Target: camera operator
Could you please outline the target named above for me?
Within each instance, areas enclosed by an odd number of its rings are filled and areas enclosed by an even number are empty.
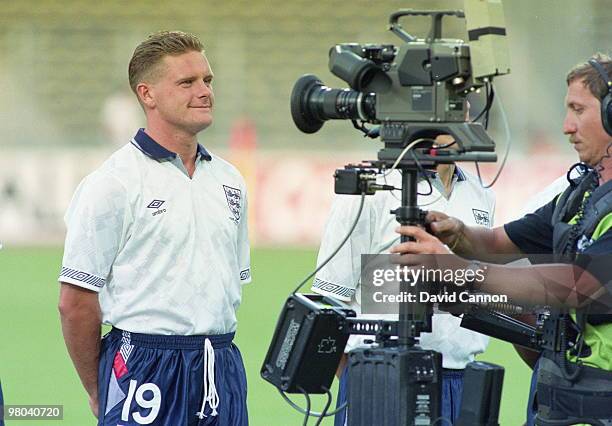
[[[381,191],[365,199],[363,211],[350,238],[335,257],[316,275],[312,288],[313,292],[332,297],[348,303],[357,313],[361,314],[360,279],[361,255],[387,253],[391,247],[399,242],[399,236],[395,231],[398,225],[394,216],[389,212],[400,204],[400,191]],[[460,319],[448,314],[434,314],[433,319],[432,333],[421,333],[420,347],[441,352],[443,356],[442,416],[454,421],[459,411],[463,386],[463,371],[467,363],[474,361],[474,355],[485,350],[489,340],[487,336],[460,327]],[[436,172],[426,171],[427,179],[422,175],[418,187],[419,194],[429,194],[418,198],[423,205],[457,214],[467,223],[491,227],[494,214],[495,202],[493,191],[482,189],[477,178],[463,171],[453,164],[444,164],[437,167]],[[360,202],[360,198],[350,195],[336,195],[326,226],[318,257],[318,263],[322,262],[337,246],[352,224]],[[338,368],[337,374],[340,379],[337,406],[348,400],[348,372],[345,355]],[[380,179],[378,183],[401,187],[401,176],[398,170],[384,180]],[[350,336],[346,351],[365,345],[365,336]],[[336,415],[335,426],[346,424],[346,409]],[[438,136],[436,143],[447,146],[453,140],[449,135]],[[360,315],[366,319],[381,319],[380,316]]]
[[[431,262],[430,257],[413,255],[449,253],[448,246],[458,255],[472,259],[491,260],[495,254],[519,255],[524,254],[552,254],[566,262],[517,267],[483,264],[453,256],[440,256],[457,268],[478,268],[486,270],[485,281],[478,284],[478,291],[507,295],[512,301],[553,306],[553,314],[545,323],[550,326],[571,324],[577,333],[573,349],[569,350],[566,333],[555,333],[561,342],[560,349],[546,346],[539,364],[537,387],[538,414],[536,425],[561,425],[583,423],[599,425],[612,424],[612,319],[610,313],[612,293],[612,275],[605,255],[612,254],[612,77],[612,62],[609,56],[597,54],[588,61],[573,68],[567,75],[566,116],[562,128],[578,153],[580,161],[588,167],[580,179],[574,180],[564,193],[534,213],[495,229],[468,226],[458,219],[439,212],[429,212],[427,219],[434,236],[417,227],[403,226],[398,232],[417,240],[396,245],[391,251],[402,254],[402,262],[411,264]],[[595,306],[603,315],[591,315]],[[568,309],[572,315],[564,314]]]

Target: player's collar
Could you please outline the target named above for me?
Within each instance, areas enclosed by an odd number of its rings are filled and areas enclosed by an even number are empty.
[[[463,171],[456,165],[455,167],[455,171],[454,173],[457,178],[457,181],[465,181],[466,179],[466,177]]]
[[[170,161],[176,158],[177,154],[168,150],[158,143],[145,132],[142,127],[133,138],[132,143],[142,152],[146,155],[158,161]],[[202,160],[211,161],[212,157],[201,144],[198,143],[197,148],[197,152],[201,161]]]
[[[457,179],[458,182],[467,180],[466,179],[466,177],[463,171],[456,165],[455,164],[454,175]],[[428,178],[436,178],[437,174],[435,170],[424,170],[425,173]]]

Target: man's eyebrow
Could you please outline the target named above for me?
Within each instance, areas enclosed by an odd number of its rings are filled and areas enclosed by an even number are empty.
[[[566,106],[569,107],[573,108],[576,107],[582,107],[586,106],[584,104],[574,100],[568,100],[570,101],[566,101]]]
[[[179,84],[186,81],[193,81],[198,79],[199,77],[195,75],[190,75],[192,76],[184,76],[177,79],[176,82],[177,83]],[[214,76],[212,73],[209,73],[204,76],[204,80],[212,80]]]

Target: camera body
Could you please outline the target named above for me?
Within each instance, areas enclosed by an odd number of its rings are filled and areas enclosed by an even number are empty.
[[[469,46],[461,40],[446,40],[442,39],[430,44],[421,39],[399,46],[370,44],[362,45],[354,43],[336,45],[330,50],[329,61],[329,68],[332,73],[348,82],[352,89],[364,93],[364,99],[374,97],[373,108],[364,110],[366,120],[372,122],[463,122],[465,118],[465,98],[472,87],[477,87],[471,79]]]
[[[442,134],[449,134],[455,139],[461,152],[494,152],[494,144],[479,123],[467,123],[467,94],[490,83],[492,77],[509,73],[508,60],[497,52],[505,52],[505,30],[500,1],[487,1],[468,1],[475,17],[472,22],[478,28],[468,28],[469,44],[462,40],[442,38],[442,18],[446,16],[465,18],[464,11],[430,11],[400,10],[390,15],[389,29],[405,42],[401,45],[344,43],[333,46],[329,52],[329,70],[347,83],[351,88],[339,89],[327,87],[315,75],[307,74],[296,81],[291,96],[291,113],[296,126],[305,133],[316,133],[328,119],[349,119],[355,122],[369,123],[381,125],[371,137],[379,136],[388,149],[404,148],[408,143],[421,138],[431,140]],[[405,16],[427,16],[432,18],[431,30],[426,38],[417,39],[402,29],[398,20]]]

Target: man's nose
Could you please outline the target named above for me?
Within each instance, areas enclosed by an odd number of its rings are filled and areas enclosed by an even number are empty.
[[[200,81],[199,85],[198,86],[198,97],[205,97],[210,96],[212,92],[212,88],[210,84],[203,81]]]
[[[576,126],[575,121],[569,112],[568,112],[565,117],[564,121],[563,122],[563,133],[567,135],[572,134],[576,132]]]

